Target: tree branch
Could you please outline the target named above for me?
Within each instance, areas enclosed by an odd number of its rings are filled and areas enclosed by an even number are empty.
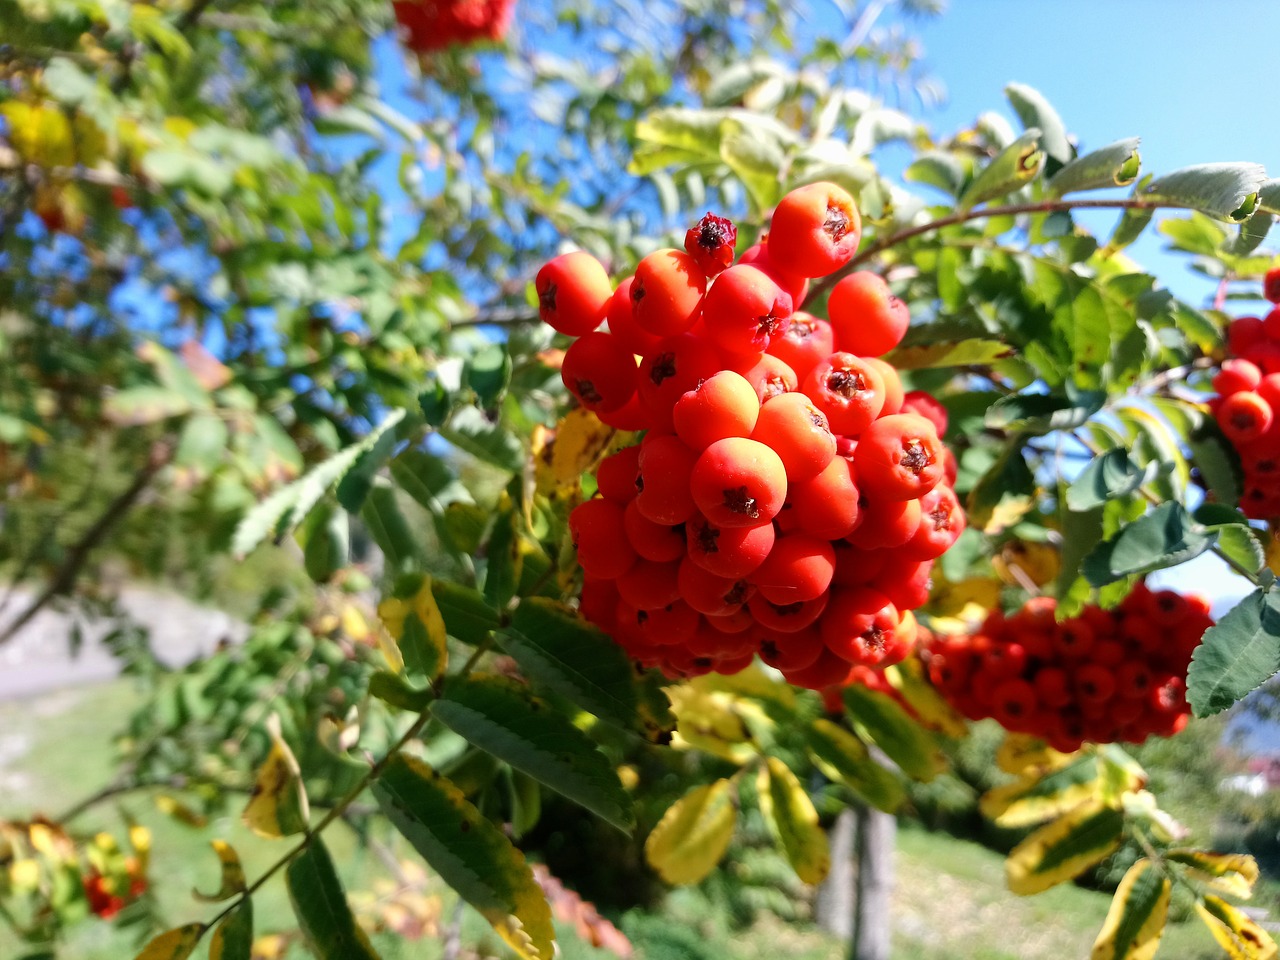
[[[147,462],[135,477],[129,487],[115,498],[101,515],[69,550],[66,557],[50,582],[31,604],[13,621],[0,631],[0,645],[7,643],[56,597],[69,592],[92,552],[102,541],[115,524],[131,509],[158,472],[169,463],[175,451],[173,443],[163,442],[154,445]]]

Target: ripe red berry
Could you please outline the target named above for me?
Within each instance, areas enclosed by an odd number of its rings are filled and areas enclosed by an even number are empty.
[[[1235,393],[1257,389],[1262,378],[1262,372],[1256,365],[1247,360],[1236,358],[1224,360],[1219,371],[1212,380],[1213,389],[1224,397]]]
[[[633,445],[607,457],[599,464],[596,475],[597,486],[602,496],[624,506],[635,498],[637,492],[636,483],[639,473],[639,463],[640,445]]]
[[[809,285],[809,280],[801,274],[783,269],[770,257],[766,243],[762,242],[749,247],[738,259],[738,264],[749,264],[756,267],[766,273],[785,291],[790,295],[794,306],[798,306],[804,301]]]
[[[880,413],[884,400],[884,385],[879,373],[865,361],[849,353],[838,352],[814,368],[805,380],[803,390],[826,415],[832,431],[839,435],[856,436],[862,433]]]
[[[686,555],[678,569],[678,582],[682,598],[692,607],[707,616],[726,617],[741,609],[757,589],[745,580],[722,577],[710,572]]]
[[[1263,288],[1263,294],[1266,299],[1273,303],[1280,304],[1280,267],[1275,267],[1268,271],[1264,277]]]
[[[810,480],[789,484],[788,493],[789,509],[784,510],[799,531],[829,540],[839,540],[850,535],[857,526],[859,518],[859,492],[856,486],[852,464],[844,458],[834,457],[823,470]]]
[[[770,260],[784,270],[808,277],[825,276],[845,265],[857,250],[861,233],[860,217],[852,196],[840,186],[829,182],[818,182],[792,190],[778,204],[771,219],[767,248]]]
[[[678,562],[656,562],[639,558],[627,571],[617,578],[617,588],[623,601],[639,610],[650,610],[666,607],[680,599],[678,583]]]
[[[799,631],[788,633],[770,632],[760,641],[759,652],[761,660],[770,666],[785,673],[802,670],[812,666],[826,650],[819,628],[811,626]]]
[[[897,346],[906,332],[910,319],[907,306],[891,292],[885,280],[877,274],[860,270],[843,278],[832,288],[828,305],[828,314],[833,330],[837,349],[863,356],[880,356]]]
[[[1272,424],[1273,414],[1271,406],[1255,391],[1242,391],[1224,398],[1217,412],[1217,418],[1222,430],[1234,443],[1243,444],[1257,439],[1265,434]]]
[[[737,236],[736,227],[731,220],[708,212],[686,234],[684,243],[685,249],[708,278],[714,277],[732,264]]]
[[[799,381],[794,371],[783,361],[777,357],[769,354],[765,354],[751,362],[734,362],[734,358],[730,358],[729,367],[740,373],[753,387],[761,403],[773,397],[799,389]]]
[[[873,499],[890,500],[904,500],[922,497],[940,482],[944,472],[943,449],[931,422],[915,414],[898,414],[878,419],[862,433],[854,457],[861,492]]]
[[[902,554],[916,560],[932,560],[942,556],[956,541],[965,529],[966,521],[964,511],[952,487],[940,484],[920,498],[922,516],[919,528],[902,548]]]
[[[624,526],[628,542],[641,558],[652,561],[667,562],[677,560],[685,555],[685,539],[683,529],[678,525],[674,526],[656,523],[644,516],[634,498],[624,509]]]
[[[567,350],[561,368],[562,381],[583,406],[595,412],[609,412],[621,409],[634,395],[637,387],[637,370],[634,356],[611,334],[597,331],[586,334],[574,341]]]
[[[882,417],[901,413],[905,398],[904,388],[897,370],[893,365],[878,357],[863,357],[865,361],[880,374],[884,385],[885,395],[880,415]]]
[[[631,290],[633,318],[642,330],[661,337],[668,337],[687,332],[698,320],[706,287],[706,277],[689,254],[668,248],[656,251],[643,258],[637,266]]]
[[[823,615],[830,596],[825,592],[814,598],[808,600],[777,603],[766,598],[762,592],[758,592],[748,602],[748,609],[760,628],[769,633],[796,633],[817,623]]]
[[[777,453],[758,441],[741,438],[729,438],[712,443],[700,455],[693,470],[690,483],[693,499],[701,513],[720,527],[750,527],[768,523],[779,512],[786,497],[787,485],[785,468]]]
[[[804,393],[788,393],[770,399],[762,405],[751,438],[766,445],[776,452],[783,463],[789,483],[811,480],[827,467],[836,456],[836,442],[825,416]]]
[[[692,390],[687,392],[676,402],[673,412],[673,421],[676,432],[692,449],[701,450],[718,440],[734,437],[749,437],[756,425],[761,407],[754,388],[743,376],[730,370],[722,370],[702,381]]]
[[[690,520],[696,509],[690,490],[690,480],[698,455],[675,437],[650,433],[642,442],[638,460],[638,474],[635,482],[637,507],[646,518],[656,523],[672,526]]]
[[[829,541],[798,533],[778,537],[769,555],[764,562],[749,578],[765,599],[775,604],[787,604],[815,599],[826,591],[831,584],[835,565],[835,553]]]
[[[642,328],[635,320],[631,297],[631,291],[635,277],[627,277],[619,285],[606,304],[606,317],[609,330],[628,351],[635,355],[647,356],[655,349],[662,338]]]
[[[849,662],[870,666],[887,665],[905,654],[905,650],[900,650],[894,634],[901,622],[900,614],[887,597],[875,590],[863,587],[854,587],[834,591],[823,617],[821,628],[824,641],[828,649]]]
[[[847,539],[856,546],[868,550],[899,547],[911,539],[919,528],[922,512],[919,499],[905,501],[859,502],[860,522]]]
[[[758,355],[767,349],[774,338],[784,333],[791,324],[792,302],[790,296],[764,272],[753,266],[738,264],[727,269],[712,283],[704,301],[703,320],[708,335],[719,348],[729,354],[744,355]]]
[[[1228,348],[1231,354],[1240,357],[1246,356],[1251,347],[1264,341],[1266,337],[1261,318],[1255,317],[1241,317],[1231,321],[1226,328]]]
[[[798,310],[792,314],[791,323],[781,335],[773,337],[767,351],[785,362],[795,373],[798,379],[803,380],[816,365],[835,351],[832,329],[827,321]]]
[[[721,369],[721,361],[713,347],[704,340],[691,334],[683,334],[662,340],[652,353],[643,360],[639,369],[638,391],[642,402],[657,428],[668,431],[673,429],[673,408],[685,393],[696,388],[699,382],[709,378]]]
[[[577,549],[579,562],[586,573],[597,578],[614,579],[626,572],[637,560],[636,554],[627,542],[623,520],[623,508],[612,501],[599,498],[580,503],[570,514],[569,525],[572,540]]]
[[[764,562],[775,542],[775,531],[773,525],[768,523],[753,527],[721,526],[698,514],[686,523],[686,542],[689,557],[705,570],[722,577],[735,580],[748,576]]]
[[[540,318],[559,332],[574,337],[582,336],[596,329],[604,319],[605,308],[613,292],[608,276],[602,264],[590,254],[583,251],[575,251],[555,257],[541,268],[535,278],[535,289],[538,295]]]

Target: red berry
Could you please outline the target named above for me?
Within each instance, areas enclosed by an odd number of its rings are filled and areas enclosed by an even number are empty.
[[[1264,435],[1271,426],[1273,415],[1272,407],[1258,393],[1251,391],[1243,391],[1224,398],[1217,412],[1217,418],[1223,432],[1235,443],[1247,443]]]
[[[641,513],[634,498],[624,509],[624,525],[628,542],[641,558],[652,561],[671,562],[685,555],[685,537],[682,527],[655,523]]]
[[[793,304],[797,306],[803,302],[808,291],[809,283],[807,278],[797,273],[782,269],[769,255],[766,243],[762,242],[749,247],[738,259],[738,264],[750,264],[765,272],[785,291],[791,296]]]
[[[1226,329],[1228,348],[1231,354],[1240,357],[1244,357],[1251,347],[1264,341],[1266,336],[1261,318],[1255,317],[1242,317],[1231,321]]]
[[[583,251],[574,251],[556,257],[542,267],[535,278],[535,287],[539,300],[539,311],[541,320],[567,336],[577,337],[591,332],[603,321],[605,308],[613,291],[607,274],[602,264],[590,254]]]
[[[797,375],[785,362],[773,355],[765,354],[749,364],[730,362],[730,366],[742,375],[752,385],[761,403],[780,394],[797,391],[799,384]]]
[[[779,512],[786,497],[787,483],[784,463],[773,450],[758,441],[741,438],[730,438],[714,442],[704,450],[695,464],[690,481],[692,496],[702,514],[718,526],[751,527],[768,523]]]
[[[833,592],[823,617],[821,629],[824,641],[830,650],[849,662],[873,666],[895,662],[906,654],[895,633],[902,620],[896,608],[884,595],[870,588],[854,587]]]
[[[825,592],[814,598],[781,603],[776,603],[766,598],[763,593],[757,593],[748,602],[748,610],[762,629],[775,633],[793,633],[798,632],[816,623],[823,614],[828,603],[829,595]]]
[[[828,305],[828,314],[833,330],[837,349],[863,356],[879,356],[894,348],[902,340],[910,321],[907,305],[893,295],[884,279],[875,273],[859,271],[842,278],[832,289]]]
[[[633,318],[642,330],[661,337],[668,337],[687,332],[698,320],[706,287],[706,278],[693,259],[686,253],[669,248],[656,251],[643,258],[637,266],[631,290]]]
[[[689,520],[696,511],[690,488],[690,478],[698,456],[676,437],[650,433],[643,441],[638,459],[637,490],[636,501],[639,511],[647,518],[656,523],[672,526]]]
[[[682,598],[692,607],[707,616],[726,617],[739,610],[754,594],[756,588],[743,579],[733,579],[719,576],[710,572],[687,556],[681,562],[678,572],[678,582]]]
[[[803,393],[788,393],[769,399],[760,408],[759,416],[751,437],[773,449],[783,462],[788,483],[811,480],[824,470],[836,456],[836,442],[825,416]]]
[[[788,633],[769,632],[760,642],[759,649],[760,658],[768,665],[786,673],[802,670],[812,666],[826,650],[820,631],[815,627],[811,626],[799,631]]]
[[[569,527],[573,542],[577,549],[579,562],[586,573],[597,578],[614,579],[627,571],[637,559],[635,552],[627,543],[623,518],[623,508],[611,501],[600,498],[587,501],[574,508],[569,517]]]
[[[1263,288],[1263,294],[1266,299],[1273,303],[1280,303],[1280,267],[1276,267],[1268,271],[1264,277]]]
[[[758,355],[768,348],[773,338],[785,333],[791,322],[792,302],[790,296],[764,272],[751,265],[735,265],[717,277],[711,285],[704,302],[703,319],[707,334],[721,350],[734,355]]]
[[[696,388],[699,382],[709,378],[721,369],[721,361],[714,348],[704,340],[691,334],[683,334],[662,340],[652,354],[647,355],[640,365],[638,391],[646,409],[658,427],[668,431],[673,429],[673,408],[685,393]]]
[[[852,196],[840,186],[829,182],[818,182],[797,188],[782,198],[772,215],[767,243],[768,257],[782,269],[808,277],[825,276],[845,265],[857,250],[861,233],[860,217]]]
[[[905,395],[901,379],[895,367],[886,361],[878,357],[863,357],[865,361],[880,374],[884,385],[885,394],[880,416],[890,416],[901,412],[905,399]]]
[[[948,427],[948,415],[945,407],[935,398],[926,392],[917,390],[905,394],[902,407],[902,413],[914,413],[924,417],[933,423],[937,435],[941,438],[946,434]]]
[[[818,363],[830,356],[834,349],[833,333],[829,322],[801,311],[794,311],[790,324],[784,332],[770,341],[768,352],[786,363],[795,373],[797,378],[803,380]]]
[[[859,501],[860,522],[847,539],[856,546],[868,550],[900,547],[914,536],[921,522],[922,510],[919,500],[868,503]]]
[[[633,445],[607,457],[600,463],[596,473],[597,486],[602,496],[617,503],[624,505],[634,499],[637,492],[636,483],[639,473],[640,445]]]
[[[921,497],[934,488],[941,480],[944,472],[943,449],[931,422],[915,414],[898,414],[878,419],[862,433],[854,457],[861,492],[873,499],[888,500],[906,500]]]
[[[622,601],[640,610],[651,610],[666,607],[680,599],[677,577],[679,564],[672,562],[662,563],[639,559],[622,575],[617,579],[616,584]]]
[[[1238,392],[1254,390],[1258,387],[1262,378],[1262,373],[1256,365],[1247,360],[1236,358],[1224,360],[1220,371],[1212,380],[1213,389],[1224,397]]]
[[[713,277],[728,268],[733,261],[737,232],[736,227],[731,220],[708,212],[686,234],[684,243],[685,249],[708,278]]]
[[[634,277],[628,277],[621,282],[606,305],[606,314],[609,330],[627,350],[633,354],[642,356],[650,354],[660,341],[660,337],[640,327],[634,316],[631,293]]]
[[[760,402],[752,385],[741,375],[729,370],[721,370],[698,384],[694,389],[683,394],[674,406],[673,419],[676,432],[692,449],[701,450],[718,440],[734,437],[749,437],[756,425],[760,410]]]
[[[880,413],[884,400],[884,385],[879,373],[865,361],[849,353],[839,352],[815,367],[806,378],[803,390],[826,415],[832,431],[839,435],[856,436],[862,433]]]
[[[756,527],[720,526],[697,514],[686,525],[686,540],[689,557],[705,570],[728,579],[745,578],[763,563],[773,546],[775,539],[774,525],[767,523]]]
[[[784,511],[799,530],[812,536],[833,540],[849,536],[855,529],[859,520],[859,492],[856,485],[852,464],[840,457],[834,457],[818,475],[807,481],[788,485],[788,508]]]
[[[835,565],[835,553],[829,541],[797,533],[777,538],[771,552],[764,562],[749,578],[766,600],[776,604],[789,604],[799,601],[813,600],[825,592],[831,584]]]
[[[966,524],[965,513],[953,489],[940,484],[920,499],[922,516],[920,526],[912,537],[902,548],[903,555],[918,560],[932,560],[942,556],[955,542],[964,531]]]
[[[596,412],[614,411],[623,407],[635,394],[637,382],[635,358],[612,334],[601,332],[590,332],[577,339],[567,350],[561,369],[562,381],[584,407]]]

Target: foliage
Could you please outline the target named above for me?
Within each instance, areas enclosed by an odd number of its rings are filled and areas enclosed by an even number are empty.
[[[1205,407],[1232,291],[1252,292],[1273,258],[1260,247],[1280,205],[1262,167],[1235,162],[1142,176],[1136,139],[1086,151],[1042,94],[1017,84],[1005,91],[1021,132],[994,113],[941,137],[877,94],[916,74],[912,41],[850,10],[837,41],[776,0],[670,0],[647,4],[523,3],[506,46],[435,53],[417,63],[413,99],[386,91],[391,5],[362,1],[149,5],[91,0],[0,0],[0,118],[0,428],[4,561],[18,577],[47,572],[42,600],[93,588],[90,557],[123,530],[117,554],[191,568],[284,543],[301,596],[264,596],[247,641],[173,672],[122,641],[150,686],[123,742],[120,777],[95,803],[132,790],[167,798],[175,816],[202,816],[250,796],[243,817],[279,855],[259,876],[239,877],[225,847],[219,905],[168,931],[144,916],[142,957],[187,956],[206,935],[224,956],[246,956],[258,887],[282,874],[304,939],[319,956],[376,956],[343,893],[323,838],[339,818],[368,836],[393,827],[520,957],[551,955],[551,913],[529,861],[546,791],[560,792],[621,832],[640,826],[651,866],[669,882],[695,881],[713,871],[740,827],[772,838],[802,882],[820,881],[830,860],[820,818],[854,801],[897,810],[908,778],[930,782],[946,767],[938,737],[964,732],[908,674],[896,674],[895,695],[852,685],[834,711],[761,669],[680,684],[633,668],[619,648],[575,614],[580,578],[565,516],[594,490],[583,478],[622,437],[568,406],[557,372],[562,342],[535,321],[532,272],[567,242],[595,253],[620,277],[709,206],[735,218],[745,248],[786,189],[826,178],[857,196],[867,232],[852,263],[884,275],[914,317],[905,342],[887,358],[946,406],[972,529],[941,562],[927,620],[942,632],[1050,592],[1064,618],[1091,602],[1114,607],[1143,574],[1213,551],[1256,589],[1207,636],[1191,672],[1189,700],[1201,714],[1224,709],[1280,667],[1274,579],[1262,549],[1276,531],[1241,514],[1236,466]],[[1013,782],[985,785],[984,812],[1032,830],[1008,857],[1009,887],[1028,894],[1079,876],[1130,839],[1145,855],[1126,870],[1094,956],[1150,956],[1178,885],[1217,942],[1238,957],[1274,956],[1270,938],[1220,896],[1247,897],[1257,873],[1254,861],[1189,847],[1132,758],[1108,745],[1069,755],[1011,736],[996,757]],[[64,823],[5,825],[0,915],[37,951],[51,952],[90,904],[78,877],[92,857]],[[1123,252],[1164,207],[1184,211],[1158,224],[1170,243],[1220,282],[1220,301],[1207,310],[1178,300]],[[878,148],[902,142],[913,156],[899,183],[880,170]],[[1115,231],[1095,238],[1074,215],[1091,207],[1121,211]],[[832,279],[813,285],[805,307],[821,313]]]

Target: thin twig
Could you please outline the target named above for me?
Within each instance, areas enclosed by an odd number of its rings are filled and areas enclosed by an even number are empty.
[[[26,610],[0,632],[0,646],[9,641],[57,596],[70,592],[79,574],[93,551],[102,541],[111,529],[133,506],[159,471],[170,462],[175,450],[173,443],[163,442],[154,445],[147,462],[135,477],[130,486],[113,500],[98,519],[69,550],[65,559],[51,581]]]

